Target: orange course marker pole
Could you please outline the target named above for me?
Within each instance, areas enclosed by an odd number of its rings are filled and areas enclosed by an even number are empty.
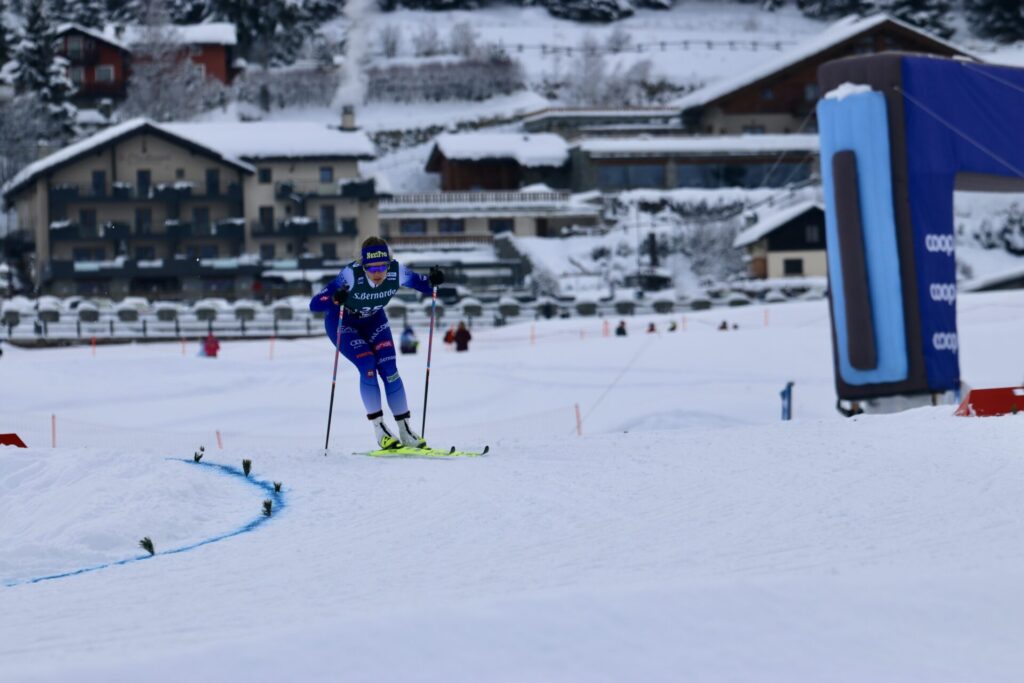
[[[56,414],[51,414],[51,438],[52,448],[56,448],[57,442]]]
[[[96,353],[96,351],[97,341],[95,336],[94,335],[91,339],[91,352],[93,357],[95,357]]]

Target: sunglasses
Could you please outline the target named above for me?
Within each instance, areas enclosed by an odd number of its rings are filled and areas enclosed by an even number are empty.
[[[387,271],[389,267],[388,265],[381,265],[377,266],[365,266],[365,271],[369,273],[382,273]]]

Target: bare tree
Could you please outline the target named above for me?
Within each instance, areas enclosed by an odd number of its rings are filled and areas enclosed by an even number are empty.
[[[415,55],[420,57],[437,55],[443,53],[444,49],[441,39],[436,27],[431,23],[427,23],[422,26],[417,34],[412,38]]]
[[[137,42],[132,47],[133,60],[124,112],[131,116],[145,116],[161,121],[188,119],[216,103],[223,95],[223,89],[213,80],[208,81],[200,68],[190,60],[188,51],[183,45],[180,35],[170,23],[162,5],[152,2],[147,9]]]
[[[378,31],[378,37],[380,44],[381,53],[388,58],[393,58],[397,56],[400,50],[402,36],[399,26],[395,24],[387,24]]]
[[[467,21],[455,23],[452,28],[450,38],[450,49],[452,53],[468,58],[475,55],[478,50],[477,42],[478,34],[471,24]]]

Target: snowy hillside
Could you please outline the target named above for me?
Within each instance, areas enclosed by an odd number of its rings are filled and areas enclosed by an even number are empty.
[[[426,434],[436,444],[492,445],[493,454],[468,461],[379,460],[351,454],[371,445],[349,366],[341,367],[330,456],[322,451],[332,355],[325,339],[279,344],[271,361],[264,342],[227,342],[216,360],[181,355],[177,344],[24,351],[6,347],[0,388],[0,428],[21,432],[30,450],[0,449],[0,604],[0,679],[5,681],[274,680],[1015,681],[1023,667],[1024,600],[1016,586],[1024,565],[1024,497],[1019,418],[954,418],[951,406],[845,420],[834,413],[827,304],[818,302],[677,315],[678,332],[666,333],[667,317],[628,319],[630,337],[602,337],[600,320],[563,320],[478,331],[467,355],[435,348]],[[965,295],[959,308],[964,378],[975,387],[1014,384],[1024,375],[1016,348],[1024,306],[1018,294]],[[419,420],[424,357],[398,358]],[[779,423],[779,391],[787,381],[795,381],[794,421]],[[262,517],[261,505],[272,481],[284,482],[273,517]],[[135,544],[151,536],[158,555],[149,559]],[[206,446],[205,466],[190,461],[200,443]],[[254,462],[250,478],[238,472],[243,457]],[[32,583],[33,579],[92,568],[84,573]],[[723,315],[738,329],[715,331]],[[576,436],[575,405],[582,416],[582,436]],[[640,333],[650,320],[662,333]]]

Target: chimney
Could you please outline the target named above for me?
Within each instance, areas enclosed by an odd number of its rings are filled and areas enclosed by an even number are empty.
[[[124,36],[125,30],[124,25],[119,24],[114,27],[115,36],[117,40],[122,40]]]
[[[341,130],[349,131],[356,130],[354,107],[353,105],[343,105],[341,117]]]

